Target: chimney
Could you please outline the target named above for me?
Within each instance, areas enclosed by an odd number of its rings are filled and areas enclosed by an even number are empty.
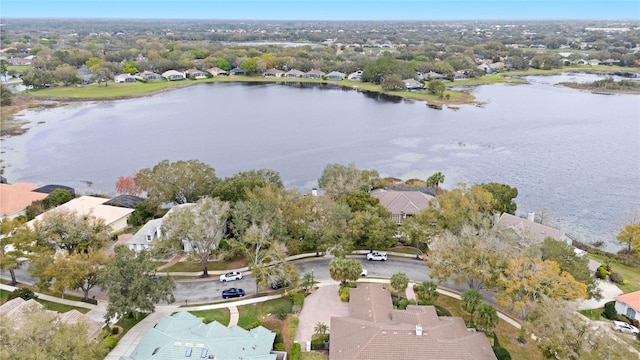
[[[529,212],[527,216],[527,220],[532,221],[530,222],[535,222],[535,212]]]
[[[415,331],[416,329],[416,335],[418,336],[422,336],[423,328],[421,324],[416,324]]]
[[[318,195],[318,191],[317,188],[312,188],[311,192],[312,196],[316,196]]]

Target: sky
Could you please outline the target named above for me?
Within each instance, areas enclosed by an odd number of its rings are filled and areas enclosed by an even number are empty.
[[[564,19],[640,20],[640,0],[419,0],[272,0],[207,0],[187,1],[165,0],[76,0],[72,1],[54,0],[0,0],[0,18],[20,17],[25,18],[132,18],[159,19],[165,18],[204,19],[307,20],[542,20]]]

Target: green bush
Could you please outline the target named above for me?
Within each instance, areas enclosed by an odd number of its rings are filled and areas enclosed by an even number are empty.
[[[497,359],[500,360],[511,360],[511,358],[510,354],[507,349],[506,349],[502,347],[493,347],[494,354],[495,354]]]
[[[286,351],[284,343],[280,343],[282,342],[278,343],[275,343],[274,346],[274,351]]]
[[[619,273],[615,272],[611,272],[609,275],[609,279],[613,282],[619,284],[623,283],[624,281],[624,277]]]
[[[274,313],[279,320],[284,320],[289,312],[289,310],[287,306],[278,306],[274,311]]]
[[[259,319],[255,321],[249,326],[249,330],[250,329],[256,328],[263,325],[263,322]]]
[[[311,350],[320,350],[324,349],[324,343],[325,341],[329,341],[329,335],[327,334],[325,335],[323,335],[311,341]]]
[[[605,303],[604,310],[602,314],[602,316],[610,320],[615,320],[617,314],[615,308],[615,301],[612,301]]]
[[[18,288],[9,294],[7,299],[10,300],[14,299],[19,297],[25,300],[36,299],[39,297],[30,289],[28,288]]]
[[[294,306],[297,306],[302,307],[304,303],[304,294],[296,292],[290,292],[289,295],[289,297],[292,301]]]
[[[442,307],[438,305],[435,305],[437,315],[440,316],[452,316],[451,312],[445,308]]]
[[[597,278],[602,279],[606,279],[609,274],[609,273],[604,266],[603,267],[602,265],[598,267],[595,274]]]
[[[280,330],[275,330],[276,335],[274,340],[274,344],[281,343],[283,343],[283,336]]]
[[[349,300],[350,295],[349,294],[350,288],[348,287],[341,287],[339,290],[339,294],[340,300],[344,302],[348,302]]]
[[[119,331],[118,327],[115,327],[115,326],[111,328],[111,334],[113,335],[117,335]]]
[[[103,345],[110,350],[114,349],[118,343],[119,340],[118,339],[111,336],[107,336],[103,341]]]
[[[291,347],[290,355],[290,359],[293,360],[301,360],[302,358],[302,354],[301,347],[300,343],[293,343]]]

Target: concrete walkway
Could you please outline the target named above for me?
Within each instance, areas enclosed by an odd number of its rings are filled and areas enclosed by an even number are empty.
[[[95,309],[96,305],[91,304],[84,302],[72,300],[64,299],[57,297],[39,293],[35,292],[39,299],[58,303],[67,305],[72,306],[90,309]],[[0,289],[11,292],[18,288],[13,286],[3,284],[0,284]]]
[[[229,322],[228,327],[236,326],[238,324],[239,316],[238,308],[235,306],[229,306],[228,308],[230,312],[230,318]]]
[[[331,316],[342,317],[350,315],[349,307],[349,303],[340,301],[338,294],[339,283],[335,282],[330,282],[318,287],[313,293],[306,297],[304,305],[299,315],[299,326],[294,340],[302,344],[303,351],[305,351],[307,342],[311,341],[311,337],[315,332],[315,324],[319,322],[330,326]]]

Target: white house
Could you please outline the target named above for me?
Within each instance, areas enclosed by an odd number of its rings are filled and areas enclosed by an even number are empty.
[[[167,79],[170,80],[181,80],[185,79],[185,77],[184,73],[176,71],[177,70],[169,70],[162,73],[162,77]]]
[[[625,294],[615,297],[615,308],[617,313],[628,317],[635,320],[640,321],[640,291],[636,291],[634,292]]]
[[[162,233],[161,230],[162,219],[153,219],[148,222],[137,232],[127,241],[129,249],[137,252],[150,249],[153,241],[161,236]]]
[[[117,83],[121,83],[134,82],[136,81],[135,77],[130,74],[126,73],[127,74],[119,74],[114,76],[114,82]]]

